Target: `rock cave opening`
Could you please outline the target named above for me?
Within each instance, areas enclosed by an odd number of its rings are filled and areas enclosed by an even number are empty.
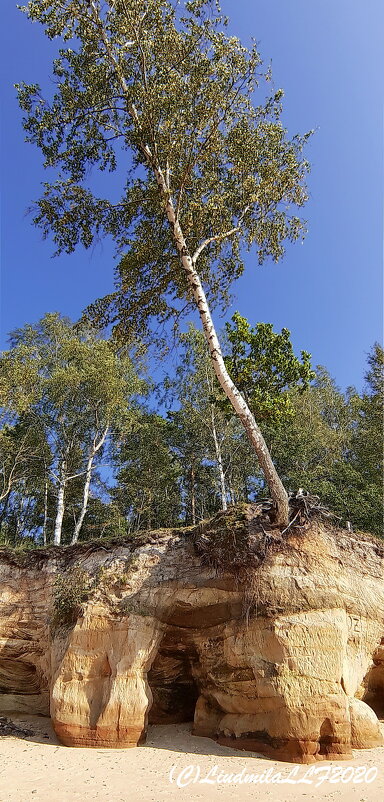
[[[35,665],[19,659],[1,658],[0,663],[0,694],[27,695],[39,694],[41,690],[39,678]]]
[[[384,637],[382,637],[380,643],[375,650],[372,656],[373,663],[370,668],[363,681],[363,686],[365,690],[362,700],[371,707],[379,720],[384,720]]]
[[[319,743],[319,754],[327,757],[329,753],[332,752],[332,748],[334,743],[334,731],[333,727],[329,718],[326,718],[323,722],[320,728]]]
[[[193,722],[196,703],[199,696],[198,676],[199,672],[199,659],[196,649],[184,632],[177,627],[170,627],[165,633],[151,667],[147,675],[147,680],[151,690],[153,699],[151,707],[148,712],[148,724],[173,724],[185,722]]]
[[[363,697],[363,701],[372,708],[379,720],[384,721],[384,666],[374,666],[369,672],[365,679],[366,690]]]

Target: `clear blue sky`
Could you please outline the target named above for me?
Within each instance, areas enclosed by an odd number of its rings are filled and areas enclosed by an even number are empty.
[[[259,268],[248,256],[245,274],[235,286],[236,300],[234,306],[253,323],[270,320],[276,328],[289,327],[295,348],[311,351],[314,364],[323,363],[343,388],[352,383],[361,388],[367,353],[375,340],[382,340],[383,182],[383,0],[223,0],[224,11],[231,17],[231,31],[247,43],[251,35],[258,41],[265,63],[272,62],[275,87],[285,89],[284,121],[291,134],[317,128],[306,153],[313,167],[308,182],[311,198],[304,212],[310,230],[303,245],[290,246],[282,263]],[[52,244],[44,242],[25,212],[31,201],[39,196],[39,187],[44,178],[40,151],[25,142],[13,84],[21,80],[45,83],[55,46],[45,38],[40,26],[30,24],[12,0],[5,0],[2,10],[2,179],[1,251],[2,275],[1,337],[4,348],[8,330],[36,320],[47,311],[57,310],[76,319],[88,303],[112,290],[113,250],[111,243],[52,260]]]

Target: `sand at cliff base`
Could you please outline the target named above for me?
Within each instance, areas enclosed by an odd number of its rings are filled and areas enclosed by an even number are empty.
[[[249,752],[239,752],[218,745],[210,739],[193,737],[187,724],[150,727],[146,745],[135,749],[121,750],[70,748],[59,745],[48,719],[35,716],[13,716],[13,721],[20,727],[28,727],[35,733],[29,738],[9,736],[0,738],[0,802],[94,802],[162,802],[166,800],[224,802],[232,802],[236,799],[274,802],[324,800],[343,802],[381,802],[384,798],[384,748],[355,751],[353,761],[325,762],[316,764],[317,774],[306,774],[309,767],[269,760]],[[247,775],[259,775],[265,782],[240,783],[238,779]],[[238,783],[216,782],[220,775],[222,780],[229,775],[237,775]],[[200,769],[200,781],[190,782],[197,774]],[[344,772],[342,783],[337,767]],[[367,775],[362,769],[357,773],[357,767],[366,767]],[[329,769],[329,778],[325,780],[324,775]],[[352,782],[360,777],[362,782]]]

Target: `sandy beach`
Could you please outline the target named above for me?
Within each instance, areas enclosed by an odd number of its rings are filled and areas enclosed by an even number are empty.
[[[49,719],[35,716],[15,716],[11,718],[18,727],[31,729],[33,735],[26,737],[5,736],[0,738],[1,759],[0,772],[0,802],[47,802],[76,802],[80,800],[103,802],[162,802],[166,800],[218,800],[226,802],[236,797],[243,800],[267,800],[271,802],[283,802],[291,800],[337,800],[341,802],[378,802],[384,799],[384,748],[354,751],[354,760],[337,762],[322,762],[315,765],[316,773],[308,773],[309,767],[274,761],[245,751],[240,752],[218,745],[210,739],[191,736],[189,724],[150,727],[146,746],[128,750],[117,750],[70,748],[60,745],[53,732]],[[245,782],[251,774],[260,776],[256,782]],[[233,782],[223,782],[229,775],[233,775]],[[357,771],[358,767],[366,767],[367,773]]]

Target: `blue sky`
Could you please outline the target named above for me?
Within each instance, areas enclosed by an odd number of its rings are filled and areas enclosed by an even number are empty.
[[[273,322],[275,329],[290,328],[295,349],[311,351],[314,364],[325,364],[342,388],[354,384],[361,389],[367,354],[375,340],[382,340],[383,182],[383,43],[384,3],[380,0],[238,0],[224,0],[223,9],[231,18],[230,30],[246,43],[254,36],[266,64],[271,60],[275,87],[285,89],[284,120],[290,134],[317,129],[306,151],[313,168],[309,177],[310,201],[304,211],[310,230],[303,245],[290,246],[282,263],[260,267],[248,255],[245,273],[233,289],[237,297],[229,314],[237,309],[254,324],[258,321]],[[81,247],[73,255],[51,259],[53,248],[33,226],[25,210],[38,195],[44,176],[40,151],[25,142],[13,84],[21,80],[45,83],[56,46],[44,37],[40,26],[30,24],[12,0],[6,0],[2,9],[1,53],[3,63],[1,153],[2,168],[1,259],[1,345],[5,347],[8,330],[36,320],[47,311],[57,310],[76,319],[87,304],[111,290],[113,278],[113,247],[109,242],[85,252]]]

